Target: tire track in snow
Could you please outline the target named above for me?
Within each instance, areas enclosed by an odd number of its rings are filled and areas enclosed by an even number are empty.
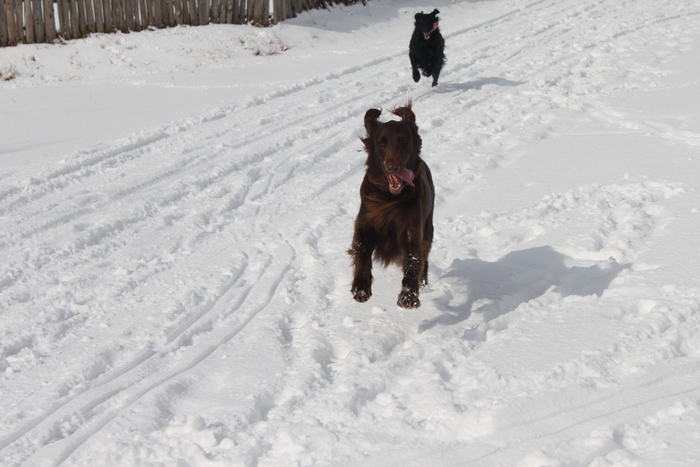
[[[28,465],[42,465],[47,457],[55,459],[51,465],[61,465],[71,454],[96,433],[144,396],[197,366],[222,346],[234,339],[272,301],[296,258],[296,254],[289,244],[285,243],[270,255],[256,277],[249,278],[245,266],[238,276],[234,278],[218,299],[196,316],[168,334],[166,342],[158,349],[147,349],[121,370],[108,374],[106,379],[61,403],[7,436],[0,443],[0,451],[35,431],[33,435],[45,440],[43,448],[36,456],[22,461]],[[50,432],[64,420],[80,420],[79,426],[72,426],[72,432],[62,439],[56,439]]]
[[[547,400],[543,401],[542,396],[519,401],[502,414],[503,424],[496,427],[503,441],[503,445],[496,447],[486,447],[491,452],[475,457],[463,459],[465,465],[480,465],[484,462],[496,465],[515,455],[519,458],[525,458],[529,454],[563,444],[562,435],[568,440],[578,438],[586,440],[605,421],[605,425],[619,426],[636,420],[639,407],[646,407],[646,412],[655,413],[667,407],[673,402],[691,395],[695,398],[700,397],[700,386],[694,377],[700,368],[697,362],[678,362],[667,368],[631,379],[618,388],[609,391],[595,392],[575,387],[558,395],[547,394]],[[596,453],[586,464],[601,454]]]

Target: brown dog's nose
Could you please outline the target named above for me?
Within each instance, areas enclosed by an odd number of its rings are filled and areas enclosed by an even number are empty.
[[[385,169],[386,173],[390,174],[394,174],[399,172],[400,170],[400,166],[396,164],[389,163],[385,163]]]

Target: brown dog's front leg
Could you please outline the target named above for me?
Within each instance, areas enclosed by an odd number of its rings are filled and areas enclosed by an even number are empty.
[[[374,244],[368,235],[356,230],[354,236],[352,247],[348,252],[353,257],[354,275],[351,291],[355,300],[362,303],[367,301],[372,296],[371,286],[373,278],[371,273],[372,267],[372,254],[374,250]]]
[[[406,308],[416,308],[420,307],[419,292],[419,278],[423,278],[423,269],[424,265],[420,258],[420,254],[415,247],[410,247],[404,265],[404,276],[402,282],[402,290],[399,295],[397,303],[399,307]]]

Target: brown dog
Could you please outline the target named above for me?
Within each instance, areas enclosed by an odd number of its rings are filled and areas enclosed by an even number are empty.
[[[398,306],[405,308],[416,308],[420,306],[419,287],[427,284],[428,258],[432,243],[433,231],[434,186],[430,170],[420,156],[422,141],[419,135],[410,100],[407,105],[393,110],[393,114],[400,117],[400,121],[379,122],[380,109],[369,109],[365,115],[364,122],[367,135],[362,139],[367,156],[365,177],[360,188],[361,206],[355,222],[352,246],[348,253],[353,257],[354,275],[351,291],[356,302],[365,302],[372,296],[372,255],[386,266],[393,263],[403,266],[402,289],[398,298]]]

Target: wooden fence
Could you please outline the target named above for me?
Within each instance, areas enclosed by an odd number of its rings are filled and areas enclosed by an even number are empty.
[[[80,38],[94,32],[137,31],[149,28],[162,28],[180,25],[203,25],[211,23],[270,25],[294,16],[301,11],[317,8],[324,8],[333,3],[350,4],[363,0],[248,0],[0,0],[0,47],[22,43],[38,43]]]

